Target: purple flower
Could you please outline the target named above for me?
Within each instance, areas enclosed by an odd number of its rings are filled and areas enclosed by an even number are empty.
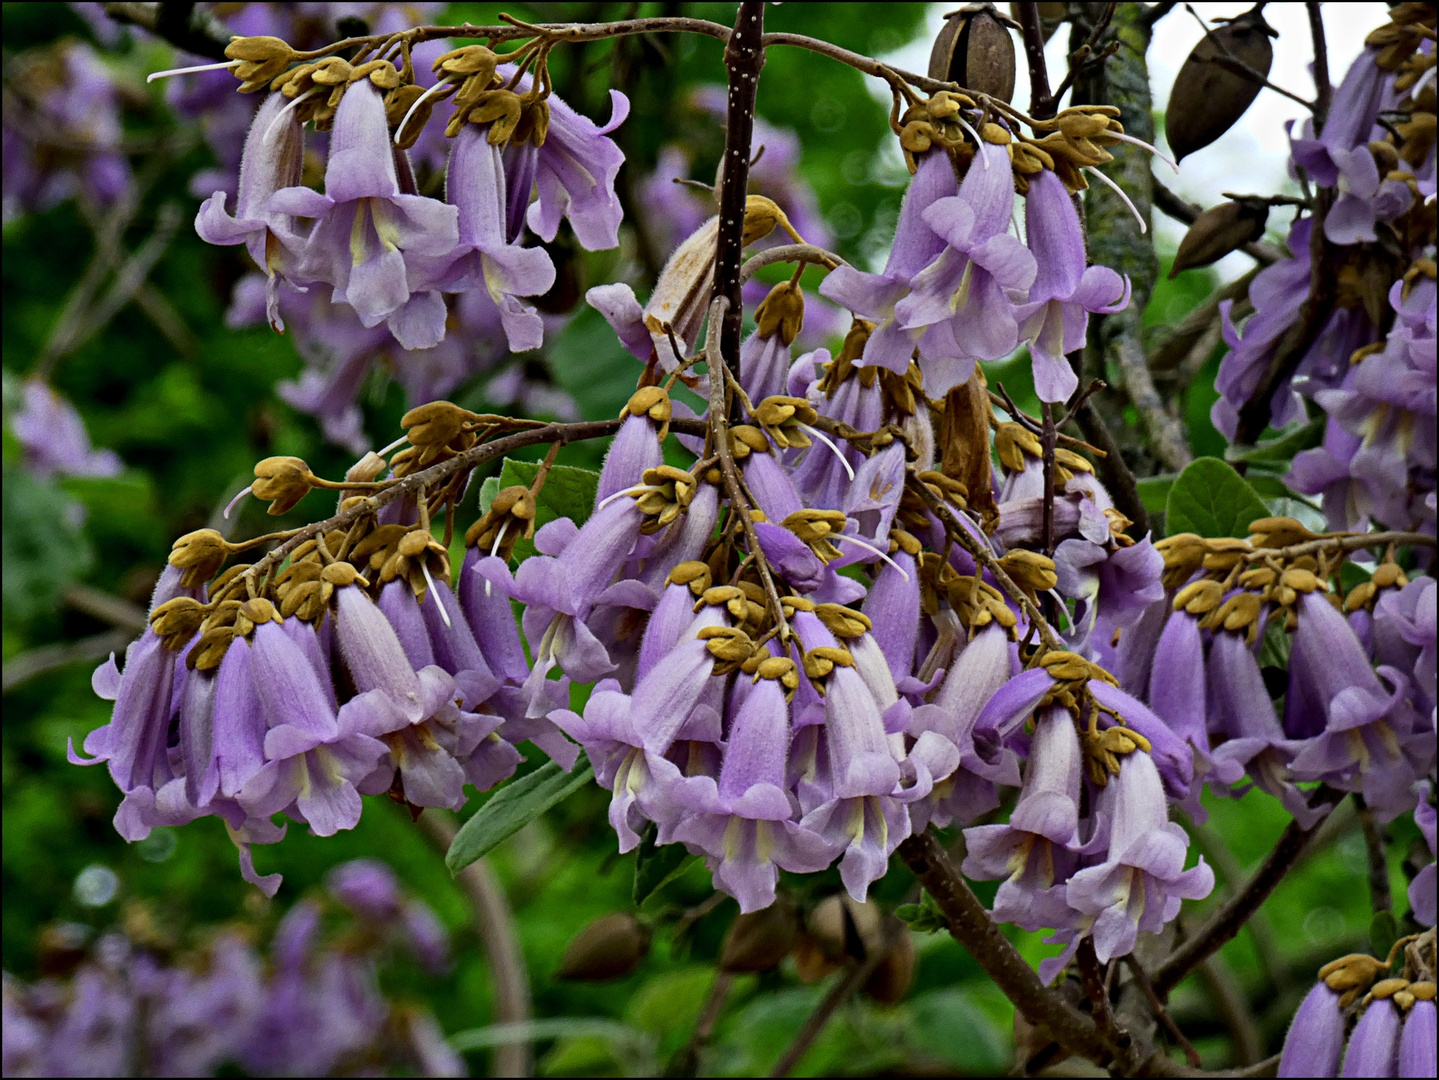
[[[11,419],[11,428],[24,450],[26,465],[38,476],[110,477],[118,474],[124,465],[113,450],[93,450],[82,419],[73,406],[39,378],[30,378],[24,383],[22,408]]]
[[[1436,1006],[1433,1000],[1416,1000],[1405,1018],[1398,1053],[1398,1066],[1397,1075],[1403,1077],[1429,1077],[1436,1073]]]
[[[1045,170],[1030,178],[1025,202],[1027,243],[1038,268],[1027,302],[1016,309],[1020,337],[1029,343],[1036,391],[1042,401],[1066,402],[1078,387],[1078,378],[1065,355],[1084,346],[1089,313],[1112,314],[1127,306],[1130,292],[1128,279],[1103,266],[1086,267],[1083,231],[1067,188],[1052,171]]]
[[[937,200],[923,214],[924,222],[948,244],[941,256],[914,276],[911,294],[896,304],[895,313],[902,330],[924,332],[918,343],[926,393],[936,397],[969,379],[975,360],[997,360],[1012,352],[1019,340],[1018,315],[1008,290],[1027,291],[1036,279],[1036,259],[1022,243],[1008,234],[1014,193],[1006,149],[986,143],[972,164],[957,195]]]
[[[1352,1032],[1344,1058],[1340,1077],[1392,1077],[1397,1074],[1398,1054],[1401,1031],[1401,1019],[1397,1008],[1388,1000],[1373,999],[1369,1004]]]
[[[822,296],[877,324],[865,345],[861,365],[882,366],[900,375],[907,371],[921,334],[904,327],[902,319],[897,317],[896,306],[909,295],[915,276],[936,260],[945,249],[945,242],[928,221],[927,212],[936,202],[954,196],[957,189],[953,169],[946,154],[936,151],[923,155],[904,198],[885,270],[877,276],[844,266],[831,271],[819,289]]]
[[[497,307],[512,351],[539,348],[543,338],[543,323],[533,308],[522,305],[515,297],[542,295],[554,285],[555,271],[548,254],[541,248],[524,248],[510,241],[506,225],[506,177],[500,148],[488,143],[488,126],[465,124],[453,141],[446,179],[447,200],[459,210],[459,245],[453,253],[458,259],[444,271],[431,271],[446,291],[483,287]]]
[[[1384,590],[1375,606],[1373,627],[1374,653],[1376,661],[1410,673],[1413,685],[1418,693],[1415,704],[1421,714],[1427,710],[1433,717],[1436,703],[1436,626],[1436,583],[1432,577],[1420,577],[1397,591]]]
[[[1292,159],[1318,184],[1330,187],[1338,185],[1340,172],[1347,160],[1344,152],[1356,147],[1366,147],[1374,131],[1386,86],[1393,78],[1376,64],[1377,49],[1364,49],[1351,65],[1335,94],[1320,137],[1315,139],[1309,136],[1313,125],[1306,122],[1301,138],[1292,139]]]
[[[1165,596],[1162,582],[1163,560],[1147,537],[1139,543],[1108,550],[1104,546],[1079,539],[1064,540],[1056,549],[1054,560],[1059,579],[1057,587],[1062,596],[1080,601],[1075,610],[1074,626],[1067,637],[1074,648],[1082,650],[1098,619],[1102,618],[1107,628],[1131,627],[1150,605]]]
[[[1339,994],[1320,981],[1306,996],[1293,1017],[1283,1047],[1277,1075],[1283,1077],[1333,1077],[1337,1075],[1344,1038],[1345,1020],[1339,1005]]]
[[[968,851],[961,870],[975,879],[1002,879],[993,908],[994,918],[1031,930],[1064,925],[1069,919],[1065,880],[1077,865],[1082,755],[1073,719],[1066,709],[1050,706],[1038,712],[1024,783],[1008,824],[980,826],[964,830]]]
[[[415,312],[405,310],[412,300],[409,274],[419,269],[415,258],[450,255],[459,239],[457,208],[401,190],[383,102],[376,88],[365,79],[348,86],[335,115],[324,195],[303,187],[283,188],[269,198],[270,212],[316,220],[305,242],[296,276],[333,285],[333,300],[349,303],[367,328],[386,320],[404,344]],[[414,300],[443,326],[443,303],[437,293],[429,298],[417,295]],[[443,333],[426,342],[433,345]]]
[[[791,819],[795,810],[786,783],[786,754],[790,738],[789,711],[783,687],[774,679],[759,678],[734,716],[718,782],[705,775],[677,781],[676,798],[693,810],[673,830],[672,837],[705,852],[717,885],[737,898],[744,912],[762,909],[774,901],[779,869],[808,874],[826,868],[837,851],[828,843]]]
[[[215,245],[245,244],[252,259],[266,276],[266,314],[272,328],[281,333],[285,326],[279,310],[279,275],[293,272],[302,238],[297,235],[293,219],[270,209],[270,197],[281,189],[299,186],[304,154],[303,127],[290,99],[277,92],[267,96],[251,123],[240,164],[236,213],[233,217],[226,209],[227,192],[218,189],[202,205],[196,217],[196,230],[202,240]]]
[[[1439,815],[1429,801],[1427,782],[1414,812],[1414,818],[1431,853],[1431,862],[1420,869],[1410,885],[1408,896],[1413,917],[1423,925],[1434,926],[1436,921],[1436,864],[1433,860],[1436,854],[1436,819]]]
[[[1166,799],[1159,773],[1149,755],[1138,750],[1123,757],[1118,777],[1111,779],[1101,795],[1099,811],[1110,822],[1109,853],[1105,863],[1077,871],[1069,880],[1066,896],[1070,907],[1085,916],[1100,962],[1132,951],[1139,932],[1157,932],[1177,915],[1183,899],[1202,899],[1213,889],[1214,874],[1201,857],[1194,868],[1183,870],[1188,839],[1183,829],[1168,821]]]

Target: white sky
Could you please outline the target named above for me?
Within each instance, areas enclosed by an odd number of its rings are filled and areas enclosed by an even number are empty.
[[[1221,191],[1269,194],[1293,189],[1286,172],[1288,145],[1283,123],[1305,114],[1302,105],[1264,88],[1243,118],[1219,140],[1185,159],[1177,176],[1164,162],[1156,162],[1155,176],[1186,198],[1208,207],[1222,200]],[[1265,19],[1281,34],[1275,41],[1270,81],[1306,99],[1314,97],[1314,86],[1309,70],[1312,51],[1304,3],[1269,3],[1264,10]],[[1323,8],[1331,81],[1337,86],[1369,32],[1388,20],[1386,3],[1324,3]],[[1157,24],[1148,58],[1156,109],[1163,112],[1173,80],[1188,53],[1204,34],[1201,26],[1180,4]],[[928,31],[916,40],[882,59],[920,74],[926,70],[932,41],[943,25],[945,12],[954,10],[955,3],[931,3],[926,14]],[[1068,30],[1062,27],[1049,41],[1046,52],[1052,83],[1057,83],[1066,69]],[[1242,14],[1252,3],[1192,3],[1193,7],[1205,21]],[[1019,35],[1015,33],[1018,70],[1014,104],[1027,111],[1029,88]],[[1185,228],[1156,212],[1153,218],[1162,243],[1176,248]],[[1246,256],[1235,253],[1216,265],[1224,278],[1238,277],[1252,265]],[[1271,231],[1287,228],[1288,216],[1276,210],[1270,217]],[[877,83],[881,95],[888,101],[887,91]]]

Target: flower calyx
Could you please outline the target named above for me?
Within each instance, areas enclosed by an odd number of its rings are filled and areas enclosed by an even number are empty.
[[[814,425],[819,414],[806,399],[794,397],[775,395],[763,399],[750,413],[754,421],[778,448],[785,449],[810,447],[813,443],[803,428]]]
[[[775,286],[756,309],[755,314],[758,334],[762,337],[772,337],[778,334],[783,344],[789,347],[803,326],[804,318],[804,299],[802,290],[796,281],[785,281]]]

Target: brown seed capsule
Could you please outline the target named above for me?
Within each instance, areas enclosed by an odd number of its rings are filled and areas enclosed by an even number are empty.
[[[929,64],[929,78],[951,82],[1005,102],[1011,101],[1016,81],[1016,55],[1013,42],[1006,24],[1008,20],[990,3],[974,3],[948,15],[944,27],[934,41]]]
[[[648,952],[651,933],[628,912],[614,912],[597,918],[577,934],[568,945],[556,973],[556,978],[574,981],[603,981],[623,977],[635,969]]]
[[[1222,203],[1202,213],[1190,227],[1181,243],[1168,276],[1172,279],[1184,270],[1210,265],[1247,243],[1258,239],[1263,235],[1268,215],[1268,204],[1262,201],[1245,199]]]
[[[913,936],[907,928],[896,930],[897,938],[861,989],[865,995],[882,1004],[893,1005],[901,1001],[912,983],[916,964],[916,956]]]
[[[1260,5],[1213,31],[1195,46],[1176,78],[1166,113],[1166,134],[1177,161],[1217,140],[1240,119],[1263,87],[1249,75],[1214,61],[1237,62],[1267,78],[1274,53],[1269,39],[1278,35],[1263,19]]]
[[[775,903],[761,910],[738,916],[731,925],[721,948],[718,967],[722,972],[739,973],[772,970],[793,950],[799,930],[799,922],[792,902],[781,893]]]

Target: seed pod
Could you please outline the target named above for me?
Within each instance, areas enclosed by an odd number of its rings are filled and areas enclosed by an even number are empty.
[[[760,910],[738,916],[731,925],[721,948],[718,968],[724,972],[737,973],[773,970],[792,951],[799,931],[799,923],[792,903],[782,893],[771,906]]]
[[[912,933],[906,927],[898,930],[898,937],[862,987],[863,994],[882,1004],[893,1005],[902,1000],[913,980],[916,960],[915,948]]]
[[[1183,270],[1210,265],[1244,244],[1258,239],[1263,235],[1268,215],[1268,203],[1256,200],[1235,200],[1217,205],[1201,214],[1190,227],[1181,243],[1168,276],[1171,280]]]
[[[1267,77],[1274,53],[1269,39],[1278,35],[1262,18],[1262,4],[1213,31],[1195,46],[1176,78],[1166,113],[1166,134],[1177,161],[1217,140],[1240,119],[1263,87],[1253,78],[1214,61],[1230,58]]]
[[[970,4],[946,17],[946,24],[934,41],[929,64],[929,78],[952,82],[1005,102],[1012,100],[1016,77],[1016,52],[1007,26],[1008,20],[990,3]]]
[[[572,939],[556,972],[557,978],[573,981],[603,981],[622,977],[632,972],[649,951],[650,932],[628,912],[614,912],[594,920]]]

